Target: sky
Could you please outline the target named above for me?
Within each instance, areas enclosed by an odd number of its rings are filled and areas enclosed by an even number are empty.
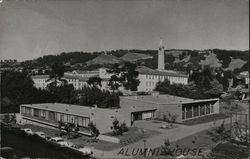
[[[209,49],[218,48],[222,49],[245,50],[249,49],[249,0],[143,0],[3,0],[0,7],[0,55],[1,59],[16,59],[20,61],[37,58],[44,55],[53,54],[59,54],[63,52],[82,51],[86,52],[122,49],[158,49],[160,38],[162,38],[166,49]]]

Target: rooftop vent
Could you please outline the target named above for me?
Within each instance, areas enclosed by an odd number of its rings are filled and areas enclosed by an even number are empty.
[[[65,109],[65,111],[68,111],[68,109]]]

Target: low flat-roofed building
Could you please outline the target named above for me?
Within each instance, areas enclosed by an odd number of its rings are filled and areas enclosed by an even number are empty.
[[[20,105],[20,111],[22,119],[22,124],[30,123],[33,124],[38,124],[44,126],[48,126],[57,128],[60,120],[66,123],[73,123],[79,126],[81,133],[86,134],[86,129],[89,123],[93,122],[102,134],[111,131],[112,122],[116,119],[121,123],[125,123],[129,127],[137,120],[160,119],[168,118],[171,113],[171,116],[176,116],[175,122],[182,122],[186,120],[192,119],[203,116],[219,113],[219,99],[205,99],[197,100],[186,98],[168,95],[161,95],[153,93],[153,95],[129,96],[120,96],[120,108],[101,108],[75,105],[56,103],[28,104],[24,104]]]
[[[29,123],[44,126],[54,127],[57,128],[60,120],[66,123],[74,123],[80,127],[80,131],[85,130],[80,133],[87,134],[86,129],[91,121],[94,123],[101,133],[110,132],[112,124],[115,118],[121,123],[125,122],[127,126],[131,127],[131,114],[137,112],[147,112],[152,110],[155,111],[155,108],[147,107],[133,107],[131,110],[129,107],[125,108],[116,108],[108,109],[84,106],[66,104],[56,103],[44,103],[40,104],[24,104],[20,105],[20,112],[22,119],[22,124],[26,124]],[[153,116],[147,116],[147,118],[153,118]]]
[[[124,96],[120,98],[120,104],[121,108],[124,107],[139,107],[141,106],[148,107],[156,110],[154,111],[150,111],[151,115],[147,115],[157,119],[162,119],[169,116],[169,114],[177,116],[176,121],[177,122],[181,122],[183,121],[192,119],[203,116],[208,115],[219,113],[219,100],[218,98],[212,99],[205,99],[195,100],[193,99],[174,96],[168,95],[159,95],[155,94],[157,95],[153,95],[131,96]],[[132,117],[131,121],[133,122],[134,120],[143,119],[143,113],[132,113]]]

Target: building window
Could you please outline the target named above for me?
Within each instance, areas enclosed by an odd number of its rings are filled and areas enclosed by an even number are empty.
[[[194,105],[196,106],[193,106],[193,115],[194,117],[199,116],[199,110],[198,105]]]
[[[48,119],[51,120],[55,121],[56,120],[55,113],[56,112],[49,111],[48,116],[49,114]]]
[[[185,114],[185,108],[186,107],[182,106],[182,119],[185,120],[186,119]]]
[[[26,107],[25,110],[25,114],[31,115],[31,108]]]
[[[21,107],[21,113],[24,114],[25,114],[25,107]]]
[[[210,105],[208,103],[206,106],[206,114],[210,114]]]
[[[81,117],[77,117],[77,123],[79,126],[83,126],[83,118]]]
[[[192,108],[193,107],[189,106],[187,107],[186,108],[186,119],[191,118],[192,118]]]
[[[205,115],[205,107],[206,106],[202,105],[200,107],[200,116],[203,115]]]
[[[214,106],[215,105],[211,104],[211,113],[214,113]]]
[[[34,115],[35,117],[39,117],[39,114],[40,110],[38,109],[34,109]]]

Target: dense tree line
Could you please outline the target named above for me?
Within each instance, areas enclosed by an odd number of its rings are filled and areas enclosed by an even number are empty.
[[[190,80],[188,85],[178,84],[172,84],[167,80],[158,83],[155,90],[168,94],[173,95],[190,98],[195,99],[217,98],[219,98],[223,92],[223,85],[218,81],[210,68],[203,69],[205,70],[195,72],[191,75],[189,80]]]
[[[81,90],[74,90],[73,85],[66,83],[62,85],[49,85],[48,88],[44,90],[38,89],[33,86],[33,82],[29,74],[25,72],[21,73],[22,72],[5,71],[1,73],[1,113],[12,112],[19,112],[19,108],[20,104],[49,103],[53,103],[57,102],[59,103],[74,104],[88,106],[96,106],[101,108],[105,108],[118,107],[119,105],[119,95],[122,95],[118,92],[117,94],[116,92],[112,93],[108,91],[102,90],[96,87],[90,87],[86,86]]]
[[[32,79],[30,77],[27,72],[22,72],[24,73],[9,71],[5,71],[1,73],[1,112],[18,112],[19,110],[19,105],[21,104],[40,103],[44,102],[45,103],[54,101],[55,97],[55,96],[48,91],[44,90],[39,90],[34,87]]]

